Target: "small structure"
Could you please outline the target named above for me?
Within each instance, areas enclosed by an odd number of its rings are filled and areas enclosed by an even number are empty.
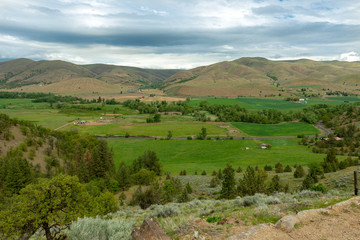
[[[267,149],[267,144],[261,144],[261,149]]]

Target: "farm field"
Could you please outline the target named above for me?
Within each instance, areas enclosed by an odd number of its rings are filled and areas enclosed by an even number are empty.
[[[308,135],[315,135],[320,133],[320,131],[310,124],[299,122],[294,122],[275,124],[258,124],[252,123],[236,122],[231,124],[240,130],[245,133],[251,136],[296,136],[301,134]]]
[[[274,166],[278,161],[285,165],[290,165],[299,164],[306,165],[313,162],[321,162],[326,154],[315,154],[308,148],[297,143],[300,139],[268,139],[260,142],[253,140],[156,140],[144,140],[140,141],[134,140],[108,140],[109,147],[113,149],[114,153],[114,159],[117,166],[123,161],[127,164],[131,164],[134,159],[143,154],[144,151],[149,150],[156,152],[163,165],[164,171],[168,171],[174,174],[178,174],[182,170],[186,170],[189,174],[193,174],[196,170],[199,174],[204,170],[209,174],[214,170],[225,167],[227,163],[232,164],[236,169],[238,165],[245,169],[249,165],[262,167],[267,164]],[[260,149],[261,142],[272,145],[271,149]],[[244,150],[247,146],[250,150]]]
[[[51,108],[49,103],[35,103],[30,100],[32,99],[6,99],[0,98],[0,112],[8,115],[11,117],[34,122],[40,125],[51,129],[55,129],[68,123],[77,120],[90,120],[99,119],[100,116],[105,116],[102,114],[112,114],[115,112],[120,112],[124,115],[131,114],[135,114],[137,112],[124,107],[116,105],[108,105],[102,106],[103,110],[92,111],[94,110],[80,109],[58,109],[55,103],[53,108]],[[92,105],[90,106],[96,107],[96,105]],[[82,105],[75,105],[79,107]]]
[[[320,98],[311,98],[308,100],[308,104],[301,104],[293,102],[285,101],[282,99],[271,99],[249,98],[203,98],[195,99],[191,100],[190,105],[194,106],[199,105],[201,101],[206,101],[211,104],[226,105],[239,105],[250,111],[256,111],[266,109],[276,109],[282,111],[299,110],[309,106],[310,105],[325,103],[331,105],[338,105],[344,102],[347,97],[342,98],[332,97],[331,101],[327,101]]]
[[[204,126],[207,130],[208,135],[218,135],[225,136],[227,131],[217,125],[213,124],[198,122],[175,122],[153,123],[148,124],[143,122],[136,124],[127,124],[120,121],[118,123],[114,123],[101,125],[79,126],[74,127],[81,133],[86,133],[100,135],[124,135],[127,133],[133,136],[146,136],[167,137],[168,131],[172,132],[173,137],[182,137],[193,136],[200,132]],[[73,125],[64,129],[74,129]]]
[[[342,101],[355,102],[359,102],[360,100],[360,98],[356,96],[345,96],[341,97],[337,96],[339,97],[326,97],[326,99],[333,101]]]

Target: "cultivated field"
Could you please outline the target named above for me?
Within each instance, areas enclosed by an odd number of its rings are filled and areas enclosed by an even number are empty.
[[[191,100],[190,104],[194,106],[199,105],[202,101],[206,101],[211,104],[226,105],[239,105],[244,108],[250,111],[257,111],[265,109],[274,109],[286,112],[292,110],[294,111],[302,109],[311,105],[320,104],[325,103],[331,105],[338,105],[344,103],[344,101],[356,101],[354,100],[360,101],[360,99],[356,97],[329,97],[324,100],[320,98],[309,98],[306,104],[302,104],[288,101],[284,101],[283,99],[254,98],[195,98]]]
[[[251,123],[237,122],[235,123],[231,123],[233,126],[239,129],[243,132],[251,136],[295,136],[303,134],[306,135],[315,135],[321,132],[312,125],[306,123],[300,122],[294,122],[275,124],[257,124]]]
[[[244,169],[249,165],[262,167],[267,164],[273,166],[280,161],[284,166],[297,164],[306,165],[313,162],[321,162],[325,156],[324,154],[318,154],[312,153],[311,149],[298,144],[299,139],[269,139],[260,141],[246,140],[145,140],[141,141],[133,140],[108,140],[109,147],[113,148],[115,161],[117,166],[123,161],[129,165],[134,159],[143,154],[144,151],[149,150],[156,152],[165,170],[178,175],[181,170],[186,170],[188,174],[192,174],[196,171],[200,174],[204,169],[209,175],[214,170],[226,167],[227,162],[231,164],[236,168],[240,166]],[[261,142],[272,145],[271,149],[260,149]]]

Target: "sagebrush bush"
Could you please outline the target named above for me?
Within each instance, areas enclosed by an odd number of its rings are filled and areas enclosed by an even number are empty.
[[[152,210],[154,210],[154,212],[152,215],[152,216],[157,217],[163,217],[163,218],[175,216],[181,214],[181,212],[178,206],[174,204],[170,204],[166,205],[151,205],[149,209]]]
[[[323,194],[320,192],[308,190],[304,190],[302,191],[298,194],[301,197],[308,197],[310,198],[319,197]]]
[[[103,220],[99,218],[90,218],[86,217],[76,221],[71,224],[69,229],[65,233],[69,239],[76,240],[102,239],[113,240],[120,240],[118,239],[124,240],[131,239],[131,234],[134,223],[129,221],[111,220]]]

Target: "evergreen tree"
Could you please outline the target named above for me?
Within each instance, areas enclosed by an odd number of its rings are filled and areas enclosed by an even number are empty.
[[[123,161],[121,162],[116,175],[116,180],[118,181],[119,185],[119,186],[123,191],[127,189],[131,185],[130,182],[130,177],[128,169]]]
[[[184,189],[180,195],[179,194],[178,202],[182,203],[190,201],[190,199],[188,195],[187,189],[185,187]]]
[[[292,172],[292,170],[290,166],[288,165],[287,165],[284,170],[284,172]]]
[[[160,161],[157,156],[155,152],[149,150],[149,151],[144,152],[144,154],[133,161],[132,168],[131,166],[132,172],[132,173],[136,173],[142,169],[142,168],[155,172],[159,177],[161,174],[161,165]]]
[[[305,176],[305,172],[302,166],[301,165],[297,165],[295,170],[294,173],[294,177],[297,178],[303,178],[301,177]]]
[[[266,190],[266,186],[265,182],[266,182],[268,176],[266,172],[262,169],[259,169],[257,172],[253,167],[249,166],[244,173],[244,174],[243,178],[239,180],[238,189],[239,194],[242,196],[249,195],[253,195],[256,193],[264,193]]]
[[[275,167],[275,172],[278,173],[283,173],[284,171],[283,166],[280,162],[276,164]]]
[[[337,158],[336,157],[336,150],[335,148],[331,148],[328,152],[326,157],[322,163],[321,164],[322,168],[323,167],[325,173],[332,172],[334,172],[338,170],[339,168],[339,163]]]
[[[192,187],[191,187],[190,183],[187,183],[185,187],[187,191],[187,193],[191,194],[193,191]]]
[[[269,193],[278,192],[282,191],[283,190],[283,186],[281,185],[279,176],[277,175],[273,176],[272,178],[268,189]]]
[[[221,180],[223,179],[223,176],[221,168],[220,170],[219,168],[217,177]]]
[[[227,164],[227,166],[223,171],[223,175],[222,188],[220,194],[220,198],[232,199],[236,197],[236,187],[234,170],[230,164]]]

